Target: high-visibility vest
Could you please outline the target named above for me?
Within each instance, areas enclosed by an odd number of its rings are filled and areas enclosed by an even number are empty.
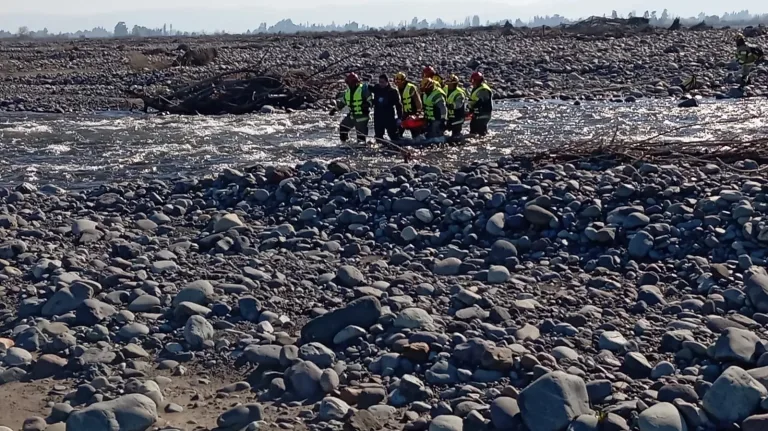
[[[364,88],[362,84],[359,84],[353,94],[351,89],[347,89],[344,96],[344,102],[350,109],[352,116],[357,117],[363,117],[368,116],[369,110],[369,105],[363,96]]]
[[[435,113],[435,105],[438,99],[441,98],[445,99],[445,92],[441,88],[435,87],[433,91],[428,95],[424,96],[424,111],[425,117],[428,121],[432,121],[436,120]]]
[[[413,99],[416,95],[418,91],[417,87],[412,83],[408,82],[403,90],[402,96],[403,110],[404,114],[410,114],[414,113]]]
[[[470,108],[475,116],[475,118],[482,117],[486,117],[490,118],[490,114],[492,111],[493,106],[492,99],[493,93],[490,87],[486,83],[482,83],[479,87],[474,88],[470,96]],[[478,94],[482,91],[488,91],[489,95],[488,101],[481,101]]]
[[[462,88],[458,87],[448,94],[447,101],[448,118],[451,124],[459,124],[464,122],[464,106],[466,99],[466,92]],[[458,96],[462,96],[461,102],[461,106],[456,106],[456,100]]]

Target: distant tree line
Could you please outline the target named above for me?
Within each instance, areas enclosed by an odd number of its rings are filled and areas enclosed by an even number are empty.
[[[374,30],[427,29],[456,29],[496,25],[512,25],[516,27],[533,27],[548,26],[552,27],[565,24],[572,24],[578,21],[557,14],[550,16],[535,16],[526,22],[520,19],[505,19],[493,22],[487,19],[483,24],[478,15],[467,17],[462,21],[447,22],[440,19],[431,22],[415,17],[411,20],[388,24],[382,27],[374,27],[354,22],[339,24],[294,23],[291,19],[284,19],[270,26],[262,21],[254,30],[249,30],[244,34],[289,34],[305,32],[353,32]],[[127,24],[121,21],[110,31],[101,27],[69,33],[51,33],[46,29],[31,31],[28,27],[22,26],[15,32],[0,30],[0,38],[90,38],[133,37],[192,36],[205,35],[207,32],[190,32],[174,30],[172,25],[164,25],[160,28],[149,28],[137,25],[129,28]],[[651,25],[665,27],[671,25],[675,18],[679,18],[682,24],[688,26],[697,24],[703,21],[715,27],[732,26],[742,26],[768,24],[768,14],[751,14],[748,10],[726,13],[721,16],[702,13],[694,17],[682,17],[672,16],[666,8],[660,13],[653,11],[644,11],[641,16],[636,12],[629,13],[626,18],[642,16],[648,19]],[[611,18],[625,18],[613,10]],[[210,34],[218,35],[229,34],[226,32],[217,30]]]

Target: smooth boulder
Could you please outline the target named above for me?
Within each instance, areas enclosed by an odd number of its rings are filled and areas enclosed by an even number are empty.
[[[110,401],[95,403],[81,410],[72,412],[66,422],[66,431],[145,431],[155,423],[158,417],[156,404],[149,397],[139,394],[129,394]]]
[[[239,429],[246,426],[252,422],[262,420],[263,416],[263,409],[261,405],[257,404],[244,404],[232,408],[221,414],[217,419],[217,425],[224,429]]]
[[[729,426],[734,423],[739,423],[754,413],[759,407],[762,398],[768,396],[768,390],[743,369],[732,365],[722,373],[708,390],[704,396],[702,404],[704,409],[712,419],[723,426]]]
[[[585,382],[579,377],[560,371],[555,371],[544,375],[529,385],[519,394],[518,399],[522,420],[531,431],[562,431],[577,417],[583,414],[590,414],[589,399]]]
[[[367,329],[376,323],[381,315],[381,304],[375,297],[369,296],[365,296],[351,302],[344,307],[326,313],[315,318],[302,327],[301,333],[302,339],[307,342],[317,341],[326,345],[331,345],[336,334],[348,326],[352,325]]]
[[[202,348],[204,342],[213,338],[214,334],[214,329],[208,320],[201,316],[197,315],[189,317],[187,321],[184,330],[184,337],[187,342],[194,349],[198,349]]]
[[[513,431],[518,429],[520,422],[520,409],[516,399],[509,397],[498,397],[491,403],[490,410],[490,414],[491,422],[496,430],[503,431]]]
[[[431,422],[428,431],[463,431],[463,421],[460,417],[451,415],[442,415],[435,417]]]
[[[667,402],[663,402],[652,406],[641,413],[638,419],[638,426],[641,431],[688,431],[687,425],[684,419],[678,410],[674,405]]]

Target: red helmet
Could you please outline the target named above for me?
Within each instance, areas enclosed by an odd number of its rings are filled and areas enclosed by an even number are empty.
[[[423,70],[422,74],[424,78],[425,77],[430,78],[436,75],[436,73],[435,69],[431,66],[426,66]]]
[[[353,73],[348,74],[345,80],[346,84],[352,85],[356,84],[360,82],[360,78],[359,77],[356,73],[352,72]]]
[[[471,82],[482,82],[484,79],[484,77],[482,73],[480,72],[473,72],[470,79]]]

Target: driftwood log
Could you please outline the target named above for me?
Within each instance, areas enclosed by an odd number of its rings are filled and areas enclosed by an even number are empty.
[[[161,112],[182,115],[216,115],[229,114],[240,115],[259,111],[267,105],[284,109],[302,109],[322,98],[318,91],[306,81],[307,76],[299,72],[287,73],[281,76],[256,69],[242,69],[223,73],[178,89],[169,94],[149,95],[132,90],[125,90],[127,94],[140,99],[144,102],[144,111],[151,109]]]
[[[682,161],[715,164],[722,167],[738,171],[737,166],[747,160],[757,161],[760,165],[768,163],[768,135],[758,133],[744,136],[742,132],[724,132],[723,136],[700,140],[680,140],[671,138],[690,129],[713,126],[720,126],[762,118],[766,114],[761,112],[744,118],[740,117],[677,126],[643,139],[618,138],[618,127],[612,136],[605,136],[576,141],[543,151],[533,151],[515,154],[521,158],[539,164],[603,160],[609,160],[631,164],[639,162],[668,163],[674,164]],[[760,168],[761,173],[768,168]]]
[[[353,66],[354,60],[363,50],[346,57],[336,60],[311,73],[299,70],[289,70],[279,73],[261,68],[261,61],[252,67],[221,73],[206,79],[158,94],[150,94],[132,89],[123,90],[130,97],[141,99],[144,104],[144,111],[151,109],[160,112],[181,115],[222,115],[226,114],[241,115],[260,111],[266,106],[288,110],[298,110],[316,107],[318,101],[335,97],[336,93],[335,89],[340,89],[341,77],[352,71],[359,71],[361,66]]]

